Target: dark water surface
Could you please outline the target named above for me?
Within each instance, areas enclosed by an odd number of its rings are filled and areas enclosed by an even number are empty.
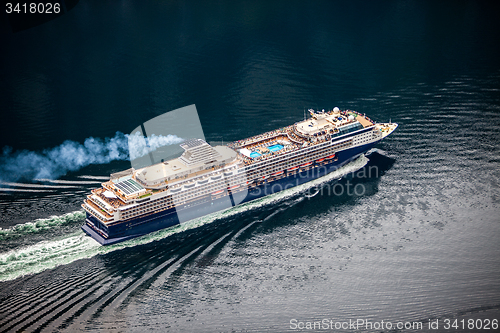
[[[447,332],[444,319],[500,319],[500,9],[489,2],[457,1],[307,2],[299,1],[188,2],[166,1],[80,1],[72,11],[46,24],[14,34],[3,35],[0,74],[0,149],[4,149],[0,170],[0,331],[182,331],[186,332],[293,331],[289,320],[312,322],[325,319],[340,322],[362,319],[374,322],[423,322],[423,329],[401,331],[427,331],[429,320],[439,320],[439,332]],[[361,196],[323,192],[308,199],[305,186],[138,239],[109,247],[100,247],[80,230],[84,217],[80,205],[87,194],[113,172],[130,167],[124,159],[70,169],[57,165],[56,179],[34,180],[19,170],[37,170],[43,165],[35,158],[56,150],[68,139],[81,145],[90,136],[101,140],[132,131],[138,125],[164,112],[195,103],[207,140],[235,140],[301,121],[304,108],[348,108],[363,112],[379,122],[392,120],[401,126],[370,155],[361,158],[316,185],[324,188],[334,183],[360,185],[364,190]],[[368,177],[353,170],[377,170]],[[339,331],[391,331],[360,328]]]

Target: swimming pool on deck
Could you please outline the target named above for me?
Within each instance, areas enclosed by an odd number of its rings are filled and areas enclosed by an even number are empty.
[[[284,148],[284,146],[280,144],[276,144],[274,145],[273,145],[266,147],[268,150],[272,152],[276,152]],[[255,158],[262,156],[262,154],[256,151],[252,151],[248,157]]]
[[[280,144],[275,144],[277,145],[274,145],[267,147],[270,151],[275,152],[280,150],[283,149],[284,146]]]

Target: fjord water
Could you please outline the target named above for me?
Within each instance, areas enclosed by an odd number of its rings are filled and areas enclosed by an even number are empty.
[[[184,331],[188,332],[269,331],[294,331],[289,321],[313,322],[325,319],[340,322],[361,319],[377,322],[423,322],[425,330],[429,321],[439,320],[442,333],[445,319],[500,319],[500,171],[500,25],[498,5],[469,1],[299,2],[291,1],[223,2],[131,1],[80,1],[75,8],[58,19],[26,31],[2,36],[0,147],[4,149],[0,165],[0,327],[2,331]],[[399,128],[367,157],[361,157],[335,174],[314,183],[138,239],[103,248],[81,232],[84,215],[79,206],[86,195],[111,173],[130,167],[121,159],[61,171],[56,179],[33,180],[16,172],[51,152],[59,152],[66,139],[78,146],[91,136],[104,142],[165,112],[195,103],[207,141],[236,140],[301,121],[305,108],[331,109],[336,106],[365,113],[375,120],[399,122]],[[359,196],[321,191],[312,197],[310,186],[327,189],[336,184],[343,188],[358,185]],[[53,155],[60,167],[70,160],[64,153]]]

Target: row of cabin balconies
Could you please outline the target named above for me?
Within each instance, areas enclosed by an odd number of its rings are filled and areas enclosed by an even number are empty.
[[[125,220],[138,217],[140,216],[158,212],[171,208],[174,206],[171,195],[167,197],[164,197],[148,203],[143,205],[133,207],[129,209],[121,211],[121,220]]]
[[[245,184],[247,180],[246,174],[242,173],[228,177],[224,177],[220,179],[222,180],[213,181],[203,185],[188,189],[189,190],[184,189],[177,193],[173,193],[172,196],[175,202],[178,202],[198,197],[198,196],[207,195],[217,191],[223,189],[236,185]]]
[[[102,209],[89,200],[85,200],[84,204],[81,205],[83,209],[95,217],[102,222],[105,223],[112,221],[114,217],[108,214],[103,212]]]

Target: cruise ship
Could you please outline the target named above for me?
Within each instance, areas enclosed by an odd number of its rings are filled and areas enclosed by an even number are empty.
[[[376,123],[365,115],[355,111],[334,109],[330,111],[309,109],[310,117],[292,125],[220,146],[212,146],[203,140],[194,138],[181,142],[180,147],[185,151],[177,158],[137,169],[132,168],[118,173],[111,174],[109,181],[102,183],[102,187],[92,190],[81,205],[86,212],[86,220],[82,229],[103,246],[123,241],[178,224],[299,185],[328,174],[365,153],[397,128],[397,123]]]

